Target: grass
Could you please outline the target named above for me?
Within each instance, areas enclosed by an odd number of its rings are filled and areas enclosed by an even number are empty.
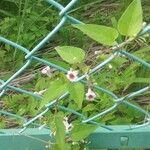
[[[10,2],[3,0],[0,3],[1,8],[0,9],[0,19],[1,21],[0,26],[2,27],[0,30],[0,34],[17,42],[21,44],[26,47],[30,48],[34,47],[37,43],[39,41],[45,36],[45,34],[52,30],[59,20],[58,13],[55,9],[48,6],[44,3],[42,4],[37,2],[36,5],[32,2],[28,0],[17,0],[14,4],[13,0]],[[124,1],[116,0],[111,0],[107,1],[103,0],[96,0],[91,2],[91,0],[84,0],[80,2],[82,3],[77,4],[75,8],[68,13],[73,16],[86,23],[91,23],[107,25],[111,25],[112,24],[111,20],[114,16],[117,20],[121,14],[127,6],[131,0],[122,0]],[[73,29],[71,25],[66,24],[64,28],[62,28],[56,37],[45,47],[37,54],[42,57],[46,57],[48,60],[52,59],[56,61],[58,58],[53,48],[58,45],[73,45],[85,49],[89,55],[89,63],[93,61],[92,55],[94,51],[103,48],[95,42],[91,40],[78,31]],[[0,75],[0,77],[4,78],[8,77],[20,67],[23,63],[24,56],[16,50],[12,49],[9,47],[2,45],[1,47],[2,51],[4,49],[6,57],[2,63],[0,63],[0,68],[2,68],[1,72],[7,72]],[[145,20],[150,22],[149,17],[150,12],[149,5],[149,0],[143,1],[144,11],[145,16],[144,17]],[[28,70],[29,73],[35,73],[34,69],[40,67],[40,64],[33,69]],[[32,81],[27,86],[28,89],[33,88]],[[14,70],[11,70],[12,63],[15,64]],[[104,50],[104,54],[106,50],[104,47],[103,52]],[[65,4],[64,0],[61,1]],[[33,81],[34,83],[37,81]],[[5,7],[5,9],[2,8]]]

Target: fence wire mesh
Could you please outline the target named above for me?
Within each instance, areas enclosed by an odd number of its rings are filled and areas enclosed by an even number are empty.
[[[6,92],[10,90],[30,95],[38,99],[42,100],[44,98],[33,92],[22,89],[11,85],[12,81],[18,77],[20,75],[31,65],[32,61],[40,62],[40,63],[54,68],[62,72],[66,73],[69,71],[62,67],[55,64],[49,61],[47,61],[36,56],[36,52],[38,51],[56,35],[64,25],[67,21],[68,22],[72,24],[84,24],[84,23],[70,16],[68,13],[78,0],[71,0],[65,7],[61,5],[61,4],[54,0],[46,0],[49,4],[53,5],[59,11],[59,15],[61,18],[60,22],[59,22],[53,30],[40,42],[31,50],[29,50],[26,48],[18,44],[6,39],[2,37],[0,37],[0,41],[13,47],[16,48],[21,51],[25,54],[25,62],[23,66],[14,74],[8,79],[6,81],[2,80],[0,80],[1,85],[0,86],[0,97],[4,96]],[[100,125],[100,126],[109,130],[115,130],[105,125],[99,123],[95,121],[96,119],[105,115],[111,112],[121,105],[124,104],[144,114],[146,119],[144,123],[136,125],[131,126],[127,129],[124,130],[129,130],[141,127],[148,126],[150,123],[150,113],[146,111],[142,108],[133,104],[127,100],[132,99],[150,90],[150,86],[148,86],[135,92],[129,94],[122,97],[120,97],[115,94],[107,89],[104,88],[94,84],[94,88],[100,91],[105,93],[111,97],[114,102],[114,105],[102,112],[101,112],[90,118],[87,118],[82,114],[74,110],[67,108],[63,106],[59,105],[58,106],[59,109],[65,111],[72,113],[82,118],[82,123],[90,123]],[[90,71],[88,74],[91,75],[103,68],[113,60],[121,56],[125,56],[125,57],[143,65],[144,66],[150,69],[150,63],[147,62],[139,58],[124,50],[113,50],[112,53],[110,57],[109,57],[104,61],[96,66],[92,69]],[[32,124],[34,125],[41,126],[41,125],[35,123],[36,119],[37,120],[45,114],[57,103],[61,101],[66,97],[67,97],[69,93],[67,92],[58,99],[52,101],[45,106],[45,110],[33,118],[29,120],[20,116],[11,113],[3,110],[0,110],[0,114],[6,115],[12,117],[23,120],[24,121],[23,128],[20,132],[23,132],[28,126]],[[76,81],[77,82],[81,82],[85,85],[87,83],[85,79],[86,78],[86,74],[82,74]],[[150,31],[150,26],[146,26],[143,30],[138,36],[142,36]],[[119,44],[118,47],[119,49]]]

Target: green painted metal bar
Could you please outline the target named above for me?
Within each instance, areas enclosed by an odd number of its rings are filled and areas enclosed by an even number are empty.
[[[15,119],[23,120],[21,121],[25,122],[27,121],[27,119],[16,114],[11,113],[4,110],[0,110],[0,116],[1,114]],[[41,125],[37,123],[31,123],[32,126],[36,127],[40,127]],[[46,125],[44,128],[49,129]]]
[[[38,128],[28,128],[21,134],[19,134],[19,131],[22,129],[0,129],[0,149],[3,150],[48,150],[49,142],[50,138],[51,140],[50,134],[50,130],[46,129],[39,130]]]
[[[12,46],[22,51],[27,54],[29,51],[25,48],[19,45],[18,44],[6,39],[2,37],[0,37],[0,41]]]
[[[19,75],[31,64],[32,60],[32,59],[28,60],[23,66],[24,67],[20,67],[22,68],[20,69],[13,75],[4,83],[0,86],[0,90],[5,88],[9,83]]]
[[[1,91],[0,96],[1,97],[5,94],[6,90],[7,89],[5,89]]]
[[[147,25],[139,34],[138,36],[142,36],[146,34],[149,34],[150,32],[150,25]]]
[[[60,4],[54,0],[46,0],[47,2],[54,6],[56,6],[54,7],[61,11],[64,7]]]
[[[120,51],[120,53],[135,61],[145,66],[146,67],[150,68],[150,63],[148,63],[145,61],[129,53],[125,51]]]
[[[63,8],[59,14],[61,16],[63,16],[66,12],[70,10],[78,0],[71,0],[71,1],[64,9]]]
[[[132,93],[124,97],[116,99],[114,99],[115,104],[111,107],[110,107],[104,111],[99,113],[92,117],[82,121],[84,123],[88,123],[88,122],[93,120],[106,114],[112,111],[116,108],[121,104],[123,103],[127,105],[140,112],[141,112],[146,115],[146,117],[150,118],[150,116],[149,112],[146,111],[138,106],[135,105],[130,103],[131,102],[125,101],[131,98],[133,98],[140,95],[141,94],[150,90],[150,89],[149,85],[148,87],[142,89],[138,91]]]
[[[26,94],[34,97],[38,99],[38,100],[42,100],[43,99],[42,96],[41,96],[37,94],[32,93],[34,92],[29,91],[19,88],[9,85],[7,85],[7,87],[6,91],[11,90],[12,91],[16,91],[17,92]],[[4,81],[0,79],[0,83],[3,84],[1,83],[6,83]],[[3,92],[2,94],[4,94]],[[5,92],[5,91],[4,90],[4,92]]]
[[[69,112],[76,115],[77,116],[83,119],[85,119],[85,116],[82,114],[73,110],[62,106],[58,106],[59,109],[64,111]],[[105,129],[109,130],[113,130],[113,129],[103,124],[96,122],[92,121],[88,122],[99,126]]]
[[[119,104],[114,104],[114,105],[110,107],[104,111],[100,113],[99,113],[96,115],[92,117],[82,121],[82,123],[87,123],[97,118],[107,114],[115,109]]]
[[[109,57],[104,61],[92,69],[90,70],[88,74],[90,75],[93,74],[100,69],[102,69],[105,65],[109,63],[115,58],[117,53],[113,54],[115,55],[112,55]],[[87,74],[85,74],[83,75],[76,80],[75,82],[77,82],[85,78]]]
[[[10,117],[22,120],[24,122],[26,122],[26,119],[22,117],[15,114],[13,114],[3,110],[0,110],[0,114],[6,115]]]
[[[88,145],[90,150],[104,149],[104,148],[108,149],[112,149],[139,148],[150,148],[150,126],[145,127],[137,129],[125,131],[124,129],[131,127],[128,125],[124,125],[120,126],[107,126],[114,129],[113,131],[109,131],[109,130],[103,128],[99,128],[94,131],[87,139],[89,145]],[[40,130],[37,128],[29,128],[24,131],[24,132],[19,134],[18,131],[20,131],[20,129],[1,129],[0,132],[0,145],[2,150],[47,150],[47,149],[51,150],[50,145],[51,142],[52,144],[52,137],[50,137],[50,130],[46,129],[42,129]]]
[[[49,33],[38,45],[34,48],[33,49],[30,53],[29,53],[24,57],[27,59],[31,56],[43,46],[44,46],[44,44],[48,42],[52,36],[53,36],[57,33],[55,32],[58,32],[60,28],[64,25],[67,19],[65,16],[64,16],[60,22],[52,31],[52,32]]]
[[[54,0],[46,0],[48,3],[54,6],[56,6],[54,7],[61,11],[65,8],[59,3]],[[85,24],[83,22],[79,21],[79,20],[74,18],[74,17],[69,16],[68,14],[63,14],[72,22],[70,23],[79,24]]]
[[[119,126],[115,125],[117,126],[111,126],[111,128],[115,129],[112,131],[107,130],[100,128],[99,128],[93,133],[89,136],[88,141],[90,142],[89,146],[91,149],[92,150],[100,149],[101,148],[114,149],[137,148],[150,148],[150,125],[146,127],[126,131],[125,129],[131,127],[126,125]]]

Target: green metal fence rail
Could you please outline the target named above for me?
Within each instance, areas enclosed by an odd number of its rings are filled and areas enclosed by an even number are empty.
[[[120,97],[116,95],[112,92],[104,88],[94,84],[94,88],[105,93],[111,97],[112,101],[114,101],[114,105],[102,112],[90,118],[87,118],[83,115],[73,110],[60,105],[57,107],[61,110],[69,112],[74,114],[82,118],[82,123],[90,123],[99,125],[99,128],[95,132],[90,135],[88,139],[90,142],[89,147],[93,150],[101,148],[107,148],[111,149],[118,148],[150,148],[150,113],[146,111],[142,108],[131,103],[128,100],[132,99],[146,92],[150,91],[150,85],[144,88],[137,91],[124,96],[125,97]],[[10,113],[0,109],[0,114],[15,118],[20,119],[24,122],[22,129],[0,129],[0,149],[11,150],[21,149],[34,150],[42,150],[46,149],[49,144],[48,140],[51,140],[50,133],[50,129],[44,128],[39,131],[37,127],[42,126],[35,123],[39,118],[45,114],[57,103],[67,97],[69,93],[68,92],[63,95],[57,100],[52,101],[45,106],[45,110],[30,120],[22,117],[15,114]],[[22,89],[11,85],[11,82],[15,79],[21,74],[31,65],[32,61],[36,61],[54,68],[65,73],[68,71],[62,67],[40,58],[36,56],[36,52],[40,50],[45,44],[49,42],[58,31],[63,27],[66,22],[69,22],[75,24],[84,24],[82,22],[69,15],[68,13],[70,10],[78,0],[71,0],[67,6],[63,6],[55,0],[45,0],[50,4],[54,6],[59,11],[59,15],[61,19],[54,29],[40,42],[31,50],[29,50],[18,44],[4,38],[0,36],[0,42],[7,44],[23,52],[25,56],[25,64],[14,74],[10,78],[5,81],[0,79],[0,97],[4,96],[6,92],[10,90],[30,95],[42,101],[43,97],[38,95],[33,92]],[[129,126],[108,126],[96,122],[95,119],[103,116],[111,112],[115,109],[122,104],[124,104],[144,114],[145,115],[146,121],[142,124],[135,125]],[[123,55],[132,60],[136,63],[139,63],[144,66],[150,69],[150,63],[147,62],[131,54],[124,50],[112,51],[112,55],[103,62],[94,67],[89,73],[90,75],[98,71],[109,63],[113,60]],[[142,36],[150,32],[150,26],[146,26],[140,33],[138,36]],[[76,82],[81,82],[85,84],[87,83],[85,79],[86,75],[86,74],[80,76]],[[27,127],[32,124],[36,128],[29,128]]]

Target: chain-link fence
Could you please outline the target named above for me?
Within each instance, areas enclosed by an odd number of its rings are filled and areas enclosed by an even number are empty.
[[[84,24],[84,23],[72,17],[68,14],[68,11],[74,6],[77,1],[78,0],[73,0],[66,6],[65,7],[61,5],[61,4],[54,0],[45,0],[50,4],[54,6],[54,7],[58,9],[61,20],[51,32],[39,43],[31,50],[29,50],[13,42],[2,37],[0,37],[1,44],[2,43],[4,43],[9,45],[23,52],[25,56],[25,62],[23,66],[14,74],[8,79],[6,81],[2,80],[0,80],[1,85],[0,86],[0,97],[4,96],[6,92],[10,90],[13,91],[30,95],[38,99],[43,99],[43,97],[38,95],[33,92],[22,89],[11,85],[11,82],[24,72],[31,64],[33,60],[37,62],[54,68],[62,72],[66,73],[69,71],[62,67],[50,62],[40,58],[36,56],[36,52],[40,50],[47,43],[53,38],[64,25],[67,22],[74,24]],[[94,84],[94,88],[100,91],[105,93],[111,97],[114,103],[114,105],[102,112],[101,112],[90,118],[86,118],[84,115],[79,113],[74,110],[67,108],[64,106],[58,105],[58,109],[72,113],[82,118],[82,123],[89,123],[96,124],[100,126],[105,130],[114,131],[115,127],[111,128],[113,127],[108,126],[98,123],[94,120],[105,115],[111,112],[121,105],[124,104],[144,114],[146,119],[147,120],[143,123],[139,125],[134,125],[124,129],[125,131],[132,130],[137,128],[149,126],[150,122],[150,113],[146,111],[142,108],[129,102],[128,100],[136,97],[150,90],[150,86],[148,86],[135,92],[134,92],[122,97],[120,97],[115,94],[107,89],[104,88]],[[90,71],[88,74],[91,75],[103,68],[113,60],[117,58],[117,57],[124,56],[134,61],[134,63],[139,63],[146,67],[150,69],[150,63],[147,62],[131,54],[124,50],[113,50],[111,56],[109,57],[104,61],[96,66],[92,69]],[[58,99],[53,101],[49,103],[45,106],[45,110],[33,118],[29,120],[18,115],[7,112],[3,110],[0,110],[0,114],[5,115],[19,119],[23,120],[24,122],[23,127],[24,128],[19,131],[19,133],[23,133],[28,127],[28,126],[32,124],[36,126],[41,126],[35,123],[36,119],[37,120],[49,111],[57,102],[57,105],[59,101],[63,101],[63,100],[69,93],[67,92]],[[80,76],[76,82],[81,82],[85,85],[87,83],[85,79],[87,74],[83,74],[85,75]],[[150,31],[150,26],[146,26],[143,30],[138,36],[142,36]]]

